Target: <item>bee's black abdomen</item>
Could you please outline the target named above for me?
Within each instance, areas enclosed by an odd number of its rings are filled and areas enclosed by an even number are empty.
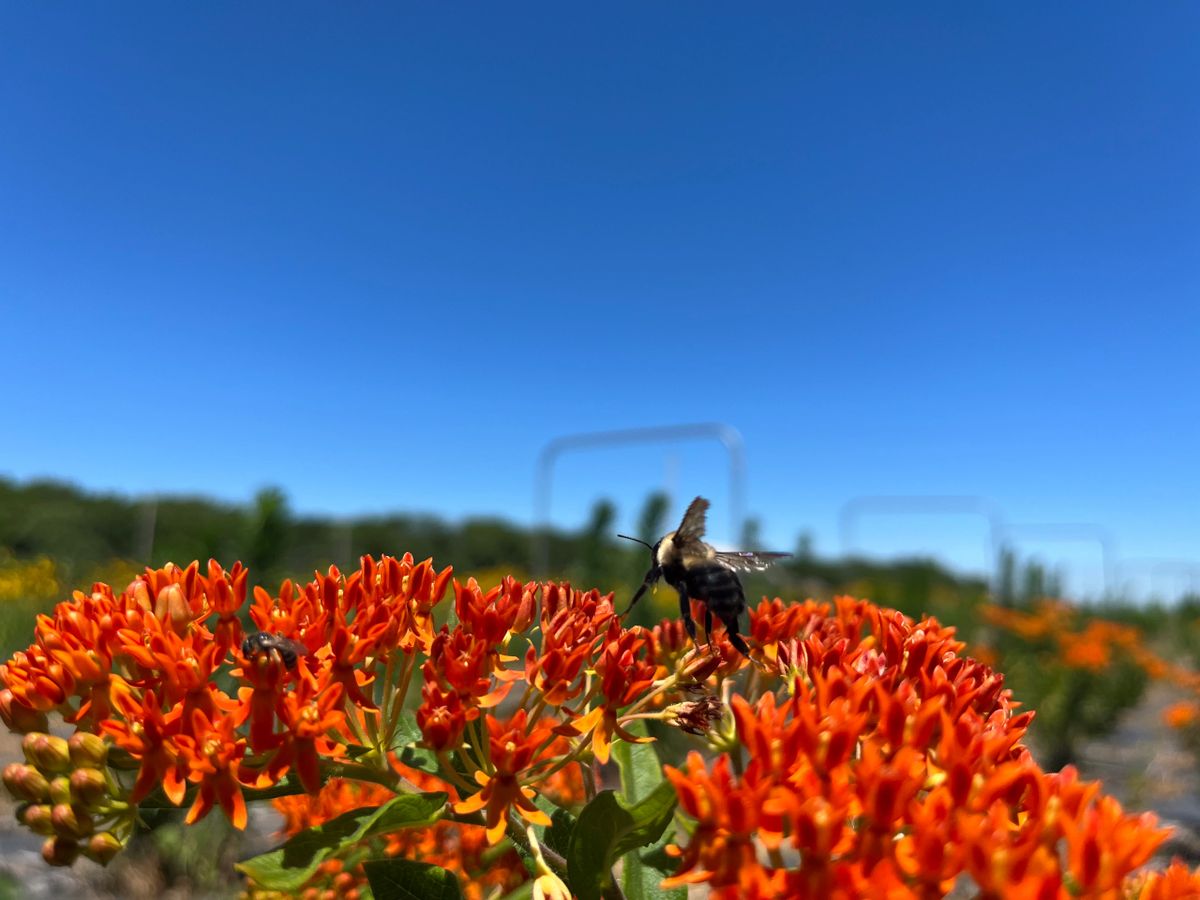
[[[693,599],[703,601],[714,615],[723,621],[729,618],[736,618],[745,608],[745,601],[742,587],[735,573],[724,566],[713,565],[692,568],[685,573],[684,581],[688,595]]]
[[[252,658],[261,653],[277,652],[286,669],[293,669],[297,666],[298,655],[304,652],[304,647],[296,642],[268,632],[256,632],[246,635],[241,646],[243,657]]]

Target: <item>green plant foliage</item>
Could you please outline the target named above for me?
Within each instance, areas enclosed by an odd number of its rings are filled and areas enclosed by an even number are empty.
[[[569,849],[571,838],[578,820],[565,809],[555,807],[550,813],[551,819],[551,826],[543,828],[542,832],[539,836],[539,841],[542,846],[551,850],[566,858]]]
[[[414,712],[406,710],[401,714],[392,749],[403,764],[435,775],[440,774],[439,762],[434,752],[418,745],[422,740],[422,734]]]
[[[633,851],[625,856],[621,879],[622,890],[628,900],[687,900],[686,888],[662,889],[659,885],[675,868],[674,861],[665,854],[665,846],[672,841],[672,831],[668,827],[659,839],[646,848]],[[638,744],[619,742],[613,746],[613,756],[617,763],[621,774],[622,793],[626,801],[636,803],[648,797],[665,782],[656,743]],[[631,730],[641,737],[646,735],[645,723],[639,721],[632,724]]]
[[[616,860],[631,850],[651,845],[658,841],[672,818],[676,803],[675,790],[664,781],[639,802],[631,803],[613,791],[600,792],[581,812],[571,837],[567,856],[569,884],[573,892],[582,900],[596,900],[612,882],[612,867]]]
[[[321,863],[343,847],[354,845],[374,835],[395,831],[402,828],[427,826],[438,820],[445,809],[447,798],[446,793],[403,794],[379,807],[352,810],[328,822],[296,835],[280,847],[239,864],[238,868],[265,888],[284,892],[297,891],[314,874]]]
[[[398,858],[365,861],[363,865],[375,900],[457,900],[463,896],[456,876],[451,872],[439,866]]]

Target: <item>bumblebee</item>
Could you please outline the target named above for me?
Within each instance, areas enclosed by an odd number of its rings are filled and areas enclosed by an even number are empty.
[[[652,565],[624,614],[628,614],[647,589],[663,579],[679,593],[681,615],[689,636],[696,642],[696,626],[691,614],[690,598],[705,604],[704,627],[709,640],[714,616],[724,624],[731,644],[744,655],[749,655],[749,649],[739,631],[739,617],[746,608],[744,592],[737,572],[742,571],[761,571],[779,559],[792,554],[739,551],[719,551],[703,540],[709,501],[697,496],[689,506],[679,527],[663,536],[653,545],[625,535],[617,536],[641,543],[651,549]]]
[[[264,632],[254,632],[246,635],[241,646],[242,655],[249,660],[256,658],[260,653],[276,652],[287,669],[295,669],[299,656],[307,656],[308,650],[303,644],[274,633]]]

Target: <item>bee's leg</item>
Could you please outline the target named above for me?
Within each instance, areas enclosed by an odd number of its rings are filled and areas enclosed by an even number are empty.
[[[645,577],[644,581],[635,594],[628,607],[622,615],[627,615],[649,587],[656,582],[661,575],[661,569],[656,566],[651,568]]]
[[[686,629],[694,644],[697,639],[695,623],[691,615],[691,609],[689,596],[686,590],[676,588],[679,594],[680,600],[680,613]]]
[[[739,632],[738,615],[734,615],[723,619],[727,632],[727,636],[731,644],[744,656],[749,657],[749,648],[742,637]]]
[[[706,604],[704,619],[704,627],[706,638],[706,649],[710,649],[712,644],[712,634],[713,614]]]

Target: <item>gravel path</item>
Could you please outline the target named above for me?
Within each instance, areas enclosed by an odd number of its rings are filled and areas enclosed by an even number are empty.
[[[1102,781],[1106,792],[1112,794],[1128,811],[1152,811],[1158,814],[1162,823],[1174,827],[1175,833],[1159,855],[1165,860],[1177,855],[1193,867],[1200,862],[1200,765],[1194,755],[1183,747],[1176,734],[1163,720],[1163,712],[1175,702],[1188,698],[1187,694],[1167,683],[1156,681],[1149,684],[1140,703],[1125,713],[1112,733],[1083,744],[1078,765],[1083,777]]]

